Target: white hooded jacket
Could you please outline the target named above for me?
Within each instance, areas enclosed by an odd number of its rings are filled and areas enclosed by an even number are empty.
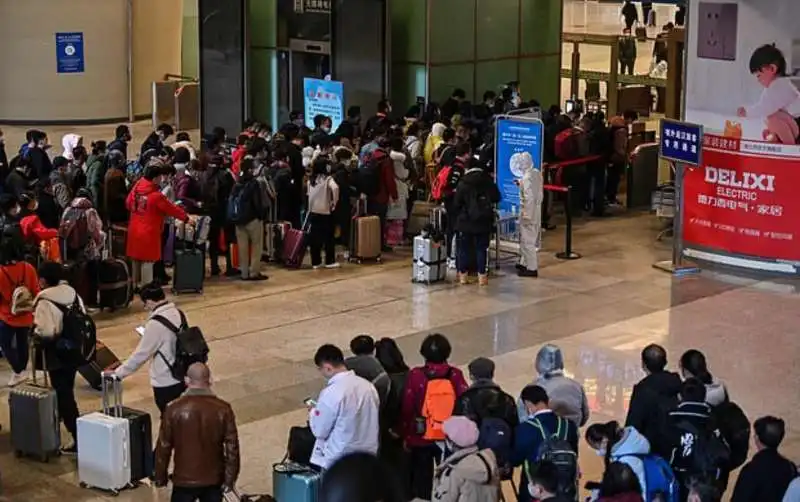
[[[62,139],[62,145],[64,149],[62,156],[70,161],[73,160],[73,149],[79,145],[82,140],[82,136],[75,134],[70,133],[64,135]]]

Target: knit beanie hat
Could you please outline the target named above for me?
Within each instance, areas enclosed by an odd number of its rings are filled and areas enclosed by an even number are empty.
[[[443,430],[446,436],[459,448],[467,448],[473,446],[477,443],[479,435],[479,431],[475,422],[463,416],[454,416],[443,422]]]

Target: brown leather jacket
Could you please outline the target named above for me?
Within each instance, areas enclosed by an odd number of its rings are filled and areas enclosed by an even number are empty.
[[[233,410],[228,403],[218,398],[210,390],[196,389],[189,389],[183,396],[171,403],[166,409],[162,418],[159,436],[156,448],[155,475],[157,483],[166,483],[170,458],[174,449],[174,467],[172,481],[174,486],[187,487],[234,486],[239,473],[240,465],[239,440]]]

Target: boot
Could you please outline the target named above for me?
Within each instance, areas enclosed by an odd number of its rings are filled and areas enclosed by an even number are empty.
[[[462,285],[468,285],[469,283],[469,278],[468,273],[458,273],[457,275],[459,284]]]
[[[479,274],[478,277],[478,282],[479,286],[488,286],[489,280],[488,274]]]

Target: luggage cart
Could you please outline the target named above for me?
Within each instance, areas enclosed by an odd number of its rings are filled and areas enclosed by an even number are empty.
[[[660,221],[664,222],[664,228],[657,234],[656,241],[658,242],[662,241],[664,237],[673,237],[673,221],[676,214],[676,193],[674,183],[670,182],[656,188],[652,195],[651,206],[652,210]]]

